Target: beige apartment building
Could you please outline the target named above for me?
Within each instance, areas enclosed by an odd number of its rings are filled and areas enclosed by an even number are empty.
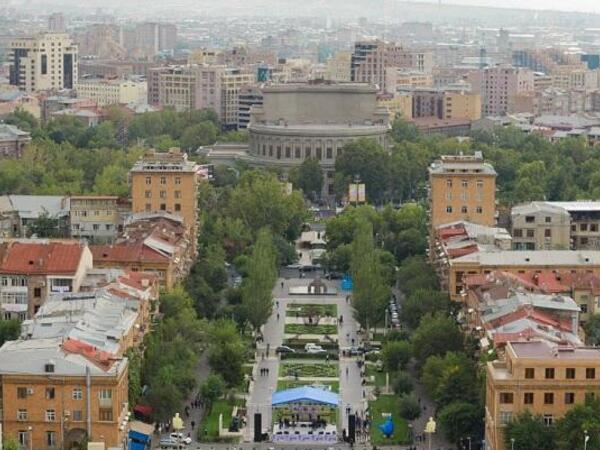
[[[473,121],[481,119],[481,95],[477,93],[461,92],[447,91],[444,94],[444,119],[465,119]]]
[[[187,160],[187,154],[183,153],[178,148],[174,148],[165,153],[160,153],[152,150],[146,153],[134,166],[130,171],[132,206],[132,213],[166,211],[183,218],[185,226],[189,229],[195,230],[197,225],[197,202],[198,168],[195,163]]]
[[[351,65],[352,53],[348,51],[339,51],[326,62],[326,79],[329,80],[339,82],[351,82]]]
[[[528,204],[516,206],[512,208],[511,214],[513,245],[513,249],[518,250],[566,250],[571,248],[570,227],[570,215],[566,210],[546,202],[533,202]]]
[[[583,403],[588,395],[597,395],[600,388],[600,349],[584,347],[575,348],[558,346],[545,341],[527,341],[523,342],[510,342],[506,344],[504,359],[487,363],[485,427],[486,450],[507,450],[504,444],[504,428],[518,413],[528,410],[537,415],[542,415],[546,424],[551,425],[575,405]]]
[[[125,80],[87,79],[82,79],[77,83],[75,87],[78,97],[92,99],[101,107],[109,105],[120,104],[127,104],[131,103],[140,104],[146,103],[147,95],[147,84],[145,81]]]
[[[239,102],[239,96],[242,89],[256,84],[256,76],[254,73],[244,72],[239,69],[228,69],[222,73],[221,84],[221,112],[217,111],[220,117],[222,125],[225,129],[236,129],[238,124]]]
[[[387,94],[380,94],[377,99],[377,106],[385,108],[388,110],[390,117],[390,123],[397,117],[401,117],[406,120],[407,120],[412,118],[412,109],[413,95],[408,93],[395,94],[397,95]]]
[[[462,220],[492,227],[495,223],[495,213],[496,172],[493,167],[484,161],[482,153],[477,151],[474,155],[445,155],[430,165],[429,171],[431,228],[447,223]]]
[[[48,90],[72,89],[78,81],[78,47],[71,39],[68,34],[60,33],[46,33],[33,37],[28,37],[16,39],[11,42],[7,50],[10,67],[10,84],[18,87],[25,92],[34,92]]]
[[[70,197],[70,214],[71,236],[75,238],[83,238],[95,243],[110,242],[115,239],[122,223],[119,205],[119,200],[117,196],[90,196],[74,196]]]

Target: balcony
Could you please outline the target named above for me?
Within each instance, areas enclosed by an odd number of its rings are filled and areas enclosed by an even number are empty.
[[[112,398],[99,398],[98,403],[99,407],[102,408],[112,408],[113,405]]]

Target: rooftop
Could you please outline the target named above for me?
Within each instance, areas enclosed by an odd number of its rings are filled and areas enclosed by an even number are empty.
[[[74,275],[77,271],[86,247],[77,241],[34,241],[11,241],[0,243],[0,272],[6,274],[51,274]]]
[[[444,155],[430,165],[429,170],[430,174],[436,174],[443,175],[453,173],[463,173],[467,174],[472,173],[478,173],[484,175],[496,175],[496,172],[491,164],[485,163],[481,152],[477,152],[473,155]]]
[[[188,161],[187,154],[181,152],[180,148],[172,148],[167,152],[158,152],[154,150],[151,150],[145,153],[135,164],[131,170],[131,172],[190,172],[195,173],[197,170],[197,164],[192,161]]]
[[[518,358],[539,359],[566,359],[570,360],[577,359],[597,359],[600,363],[600,348],[594,347],[579,347],[575,348],[569,347],[563,347],[544,341],[530,341],[528,342],[510,342],[509,344]]]
[[[452,263],[476,263],[487,266],[572,266],[576,267],[594,265],[600,265],[600,252],[596,251],[549,250],[524,251],[512,250],[497,250],[499,251],[477,252],[454,259]]]

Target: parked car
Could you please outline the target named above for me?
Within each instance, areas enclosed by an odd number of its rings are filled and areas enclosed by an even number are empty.
[[[183,446],[183,444],[178,442],[176,439],[173,439],[169,437],[164,437],[166,438],[161,438],[159,442],[159,447],[162,449],[176,449]]]
[[[305,345],[305,349],[306,353],[311,354],[320,354],[328,352],[325,349],[319,345],[312,343],[308,343]]]
[[[296,351],[292,348],[288,346],[283,345],[276,348],[276,353],[280,354],[287,353],[296,353]]]
[[[192,440],[190,436],[189,438],[188,436],[181,433],[177,433],[175,432],[170,434],[170,438],[176,441],[178,441],[187,445],[191,444]]]

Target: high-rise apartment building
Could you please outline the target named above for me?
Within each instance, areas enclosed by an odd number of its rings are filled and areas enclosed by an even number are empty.
[[[433,54],[428,51],[420,51],[404,49],[401,45],[377,40],[375,41],[362,41],[356,42],[351,58],[351,80],[355,82],[362,82],[375,84],[379,87],[380,91],[386,91],[392,93],[391,89],[386,84],[386,70],[410,69],[422,72],[431,72],[433,65]]]
[[[261,91],[258,87],[247,86],[241,88],[238,93],[238,118],[237,129],[243,129],[247,128],[250,121],[250,113],[253,106],[259,107],[263,105],[263,95]]]
[[[49,16],[48,21],[48,30],[51,32],[60,33],[64,33],[66,29],[65,16],[61,13],[54,13]]]
[[[177,40],[177,27],[173,24],[165,23],[148,22],[137,25],[135,32],[135,47],[140,50],[152,56],[164,51],[169,51],[175,48]]]
[[[255,73],[245,72],[239,69],[227,69],[222,73],[221,80],[221,111],[217,111],[224,129],[237,129],[238,125],[239,103],[239,95],[242,88],[256,84],[256,77]]]
[[[486,68],[479,72],[480,80],[480,87],[482,99],[482,112],[484,116],[503,116],[513,109],[513,105],[517,96],[534,91],[534,74],[530,69],[510,66],[506,65]]]
[[[576,405],[584,403],[586,396],[595,396],[600,388],[600,349],[585,347],[564,347],[544,341],[527,341],[523,342],[510,342],[505,346],[505,359],[487,363],[486,386],[485,429],[486,449],[495,450],[505,450],[504,439],[504,428],[517,415],[526,410],[535,415],[541,415],[546,424],[550,426]]]
[[[188,228],[195,229],[197,221],[197,198],[198,168],[195,163],[187,160],[187,154],[181,152],[177,147],[165,153],[149,151],[138,161],[130,171],[132,204],[132,213],[165,211],[184,218],[184,223]]]
[[[10,65],[10,84],[18,86],[21,91],[32,92],[48,90],[72,89],[78,81],[77,61],[78,53],[77,45],[73,42],[67,34],[59,33],[47,33],[32,37],[20,38],[11,42],[8,50]]]
[[[429,169],[431,226],[435,228],[440,225],[461,220],[488,226],[495,226],[495,207],[496,173],[493,167],[484,161],[482,153],[477,151],[474,155],[445,155],[431,165]]]

